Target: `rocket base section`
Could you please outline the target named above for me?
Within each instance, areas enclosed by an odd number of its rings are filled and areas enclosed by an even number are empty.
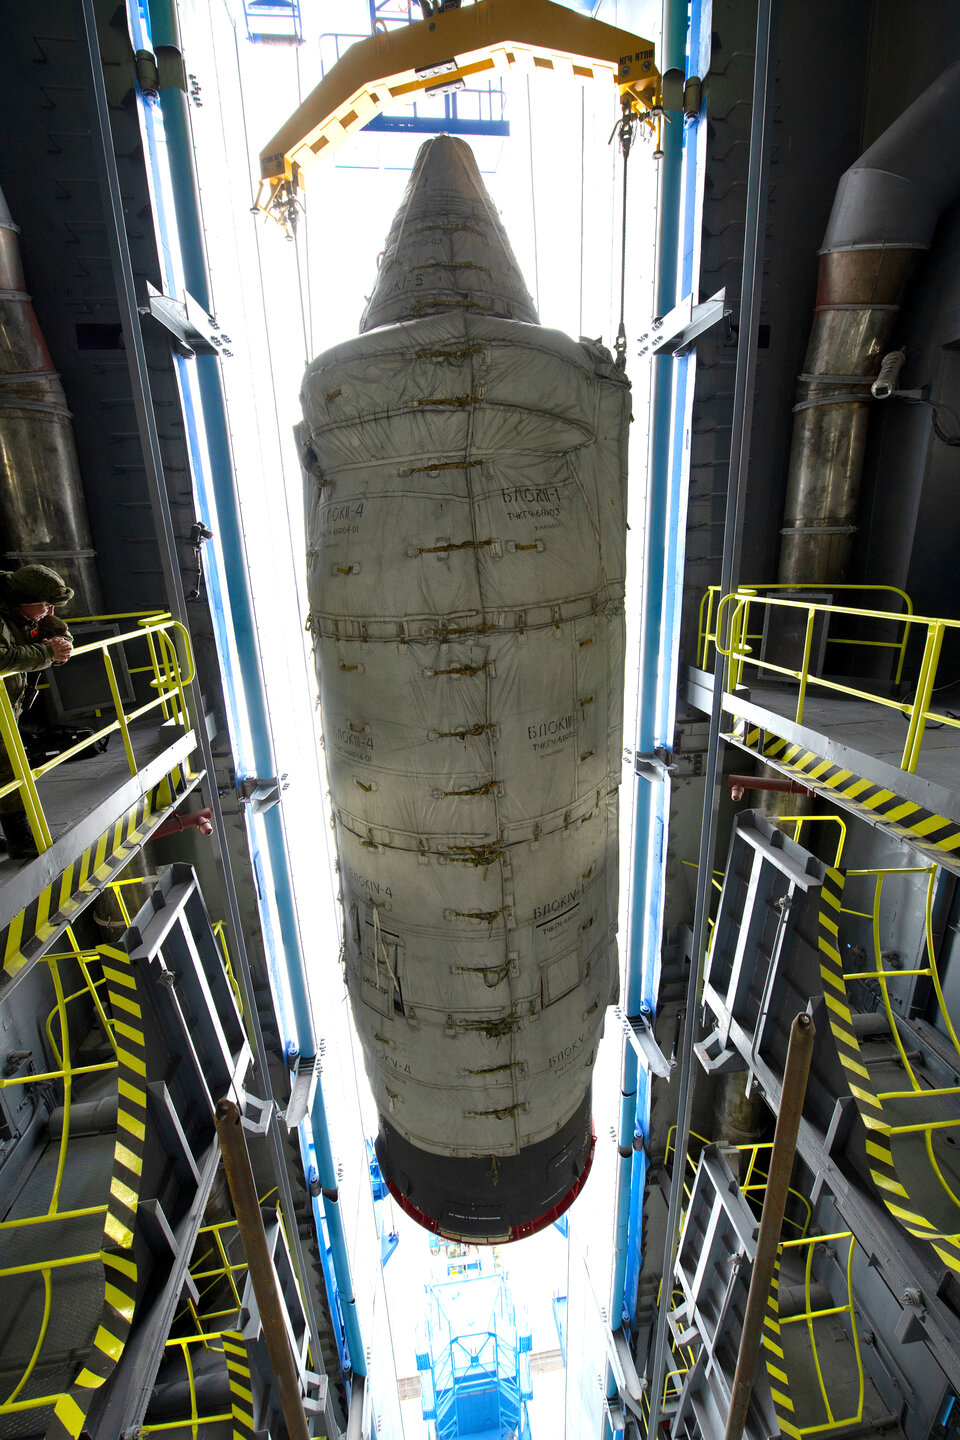
[[[571,1119],[554,1135],[511,1156],[453,1157],[431,1153],[406,1141],[382,1115],[375,1149],[381,1172],[395,1200],[404,1211],[424,1227],[447,1238],[478,1244],[504,1243],[531,1235],[548,1226],[568,1209],[586,1181],[592,1163],[595,1143],[591,1120],[590,1090]]]

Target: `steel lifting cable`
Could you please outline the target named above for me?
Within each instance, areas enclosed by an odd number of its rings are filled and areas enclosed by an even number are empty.
[[[624,101],[623,113],[610,137],[611,143],[614,135],[618,135],[623,160],[621,251],[620,306],[619,324],[614,348],[616,369],[624,372],[626,368],[625,296],[627,227],[628,162],[637,118],[628,107],[628,102]]]
[[[304,246],[306,265],[305,298],[302,284],[300,299],[304,333],[306,364],[313,356],[314,349],[313,330],[313,313],[311,275],[309,262],[310,244],[309,216],[305,205],[300,206],[303,218]],[[296,48],[295,55],[298,105],[302,104],[302,82],[300,60],[300,51]],[[298,249],[297,258],[298,284],[300,284],[300,258]],[[295,243],[299,248],[299,241],[295,234]]]
[[[289,238],[293,240],[295,256],[299,297],[301,322],[304,345],[304,363],[309,364],[311,358],[308,331],[308,321],[301,264],[299,234],[295,212],[291,212],[292,223]]]

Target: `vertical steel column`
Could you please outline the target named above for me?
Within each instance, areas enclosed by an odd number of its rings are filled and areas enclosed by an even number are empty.
[[[780,1235],[794,1160],[816,1029],[809,1014],[802,1013],[795,1017],[791,1028],[781,1096],[757,1241],[724,1440],[740,1440],[746,1420],[760,1348],[769,1292],[773,1278]]]
[[[663,605],[664,556],[666,541],[674,362],[671,356],[654,359],[651,384],[653,419],[651,427],[648,492],[645,521],[644,568],[641,626],[640,703],[635,744],[638,753],[652,752],[656,742],[656,704]],[[634,1047],[625,1044],[622,1065],[618,1189],[615,1229],[615,1257],[610,1316],[612,1330],[621,1328],[628,1266],[632,1192],[639,1164],[633,1147],[641,1079]],[[648,925],[648,894],[654,787],[664,782],[635,777],[634,856],[625,1002],[626,1014],[637,1015],[643,1003],[644,954]],[[682,121],[664,125],[654,303],[658,314],[664,314],[676,304],[681,193]],[[684,68],[687,37],[687,5],[679,0],[664,0],[662,69]],[[617,1393],[611,1375],[607,1395]]]
[[[750,149],[748,169],[739,336],[734,387],[730,459],[721,578],[721,596],[734,591],[739,573],[742,531],[750,453],[753,400],[757,352],[757,321],[762,283],[772,101],[775,76],[775,34],[779,0],[758,0]],[[667,1353],[668,1322],[683,1192],[684,1165],[689,1139],[693,1097],[692,1066],[696,1063],[693,1048],[702,987],[704,951],[715,845],[719,796],[718,773],[723,686],[723,657],[716,656],[707,757],[691,959],[679,1072],[678,1118],[662,1268],[662,1282],[650,1383],[649,1437],[657,1437]]]
[[[233,487],[233,459],[219,359],[215,355],[195,357],[207,440],[212,453],[212,483],[217,522],[227,570],[226,580],[238,649],[243,666],[248,716],[258,773],[269,775],[276,769],[242,536]],[[213,301],[207,264],[187,95],[176,86],[162,87],[158,95],[172,161],[170,169],[185,282],[191,295],[210,311]],[[287,950],[286,972],[294,1012],[295,1042],[303,1064],[314,1061],[318,1049],[299,938],[298,918],[289,873],[284,832],[279,806],[264,813],[263,821],[276,901]],[[324,1107],[322,1083],[318,1077],[311,1117],[312,1134],[324,1191],[324,1206],[351,1369],[362,1376],[367,1371],[361,1334]],[[180,57],[181,40],[174,0],[149,0],[151,40],[156,50]]]
[[[216,1105],[215,1122],[226,1176],[253,1287],[278,1396],[290,1440],[309,1440],[300,1383],[287,1332],[287,1319],[266,1237],[239,1109],[233,1100],[221,1099]]]
[[[276,769],[243,537],[238,513],[234,483],[235,470],[219,356],[198,354],[190,363],[195,366],[210,462],[210,483],[219,541],[225,560],[225,582],[237,649],[244,675],[244,686],[256,774],[273,775]],[[177,230],[187,291],[209,312],[213,305],[200,212],[187,95],[176,86],[164,86],[158,94],[171,158],[170,171],[176,214]],[[282,821],[276,806],[262,815],[277,905],[289,935],[297,935],[296,911],[291,891]],[[315,1054],[312,1016],[301,962],[286,966],[296,1021],[298,1050],[305,1057]],[[170,0],[153,0],[149,7],[152,41],[156,48],[180,56],[180,39],[175,8]]]
[[[86,50],[86,77],[91,120],[91,141],[98,170],[108,245],[112,265],[134,405],[162,567],[168,610],[185,624],[187,611],[163,472],[161,452],[126,229],[98,37],[94,0],[76,0],[79,36]],[[217,839],[233,936],[234,953],[249,997],[254,994],[229,849]],[[226,832],[215,781],[216,770],[206,723],[191,714],[205,770],[212,782],[207,791],[214,814],[214,833],[217,838]],[[271,1122],[268,1139],[286,1213],[293,1217],[295,1207],[277,1124]],[[258,1068],[265,1087],[269,1085],[269,1065],[255,1005],[249,1011],[255,1035]],[[320,1355],[320,1330],[311,1287],[306,1286],[306,1300],[315,1354]],[[358,1330],[350,1342],[365,1370],[365,1358]],[[297,1250],[302,1273],[307,1274],[306,1260]],[[295,1248],[301,1244],[295,1226],[291,1234]],[[192,711],[196,710],[193,692],[188,696]],[[349,1312],[355,1324],[355,1306]]]

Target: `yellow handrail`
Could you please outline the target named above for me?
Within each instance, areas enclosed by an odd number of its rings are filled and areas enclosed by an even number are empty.
[[[80,990],[66,996],[61,978],[59,961],[82,960],[83,954],[69,926],[66,935],[73,949],[68,954],[47,954],[41,958],[49,967],[57,1003],[46,1024],[48,1038],[59,1067],[56,1071],[5,1079],[0,1084],[35,1083],[45,1079],[58,1079],[63,1085],[63,1120],[52,1192],[45,1214],[0,1222],[0,1230],[9,1230],[107,1213],[107,1204],[66,1211],[60,1211],[60,1195],[68,1154],[73,1081],[75,1076],[95,1070],[118,1069],[115,1061],[93,1067],[75,1067],[71,1061],[67,1002],[84,993],[93,994],[98,1012],[107,1034],[112,1039],[110,1027],[86,968],[80,964],[87,984]],[[57,1404],[61,1395],[19,1401],[18,1397],[32,1376],[40,1359],[49,1328],[52,1311],[52,1271],[99,1260],[102,1251],[69,1256],[44,1259],[18,1266],[0,1268],[0,1279],[16,1275],[39,1274],[43,1290],[43,1303],[36,1341],[20,1379],[0,1406],[0,1414]],[[60,1020],[60,1045],[53,1040],[52,1021],[55,1016]]]
[[[902,1068],[909,1082],[910,1090],[875,1091],[875,1098],[882,1108],[884,1101],[917,1099],[922,1101],[960,1095],[960,1086],[930,1087],[923,1084],[915,1071],[897,1026],[889,985],[890,980],[905,977],[928,978],[932,984],[944,1025],[960,1061],[960,1040],[942,989],[933,930],[933,902],[939,866],[932,865],[897,869],[861,869],[847,871],[847,877],[874,878],[873,907],[869,913],[842,908],[843,912],[870,919],[875,963],[872,969],[844,972],[845,981],[873,981],[878,985],[888,1028]],[[893,876],[902,874],[926,875],[925,914],[926,966],[905,969],[887,970],[884,965],[880,910],[884,881]],[[927,1158],[944,1191],[960,1211],[960,1199],[944,1175],[933,1146],[933,1131],[960,1128],[960,1105],[954,1116],[938,1120],[929,1119],[911,1124],[891,1124],[885,1118],[879,1122],[884,1132],[890,1136],[915,1133],[924,1135]]]
[[[243,1019],[244,1011],[242,991],[235,977],[232,966],[224,923],[221,919],[213,923],[212,928],[220,947],[224,969],[228,982],[233,993],[239,1016]]]
[[[208,1336],[173,1337],[165,1342],[165,1348],[180,1347],[187,1374],[190,1403],[190,1417],[188,1422],[185,1418],[154,1424],[145,1424],[140,1427],[140,1435],[152,1434],[172,1430],[181,1430],[189,1423],[193,1440],[198,1440],[199,1426],[230,1422],[233,1418],[232,1412],[201,1415],[198,1411],[194,1369],[190,1355],[190,1345],[200,1343],[206,1348],[222,1352],[224,1346],[210,1346],[209,1340],[222,1339],[223,1332]]]
[[[819,1434],[845,1426],[861,1423],[865,1390],[864,1374],[857,1329],[852,1277],[852,1271],[855,1242],[853,1234],[848,1231],[784,1241],[778,1246],[781,1258],[785,1250],[806,1246],[807,1250],[804,1272],[805,1309],[801,1314],[789,1316],[778,1315],[780,1328],[795,1323],[806,1323],[814,1366],[827,1419],[824,1423],[808,1426],[796,1426],[795,1433],[800,1436]],[[822,1372],[814,1330],[816,1320],[849,1313],[852,1339],[859,1381],[858,1403],[855,1415],[843,1418],[834,1417]],[[814,1309],[811,1296],[813,1254],[817,1244],[849,1239],[846,1266],[847,1304]],[[791,1421],[794,1426],[797,1417],[792,1416]]]
[[[74,953],[52,958],[74,959],[78,965],[86,983],[79,989],[66,996],[65,1004],[86,994],[91,997],[106,1036],[116,1054],[117,1047],[112,1024],[105,1012],[97,990],[105,985],[105,978],[101,976],[100,980],[91,980],[88,963],[99,963],[100,957],[95,950],[81,952],[75,941],[71,927],[67,927],[66,933],[75,948]],[[49,1046],[58,1064],[62,1064],[62,1056],[53,1035],[52,1022],[59,1012],[59,1006],[54,1006],[47,1017],[45,1028]]]
[[[782,676],[798,683],[794,720],[802,724],[808,686],[870,703],[901,713],[907,720],[908,726],[899,768],[915,774],[927,722],[932,719],[939,725],[960,729],[960,718],[930,709],[940,655],[946,631],[960,629],[960,621],[861,609],[757,595],[743,590],[723,596],[717,605],[713,641],[719,654],[728,660],[726,683],[729,689],[740,683],[747,662],[759,671]],[[911,626],[926,628],[924,649],[912,699],[902,702],[855,686],[810,673],[810,659],[815,620],[824,615],[894,621],[905,628],[901,644],[905,647]],[[800,668],[778,664],[775,660],[754,658],[748,639],[756,637],[749,630],[751,607],[758,605],[805,612],[806,620],[803,657]]]
[[[832,593],[854,591],[889,594],[903,601],[903,612],[878,612],[878,619],[899,620],[914,614],[912,600],[906,592],[894,586],[847,583],[816,585],[792,583],[773,583],[769,584],[746,584],[738,587],[737,595],[749,597],[762,596],[768,592],[794,591],[807,593],[817,590],[828,590]],[[699,664],[703,669],[708,667],[711,646],[716,639],[717,630],[711,630],[714,618],[714,605],[722,587],[717,585],[709,587],[700,600],[697,655]],[[852,639],[828,636],[827,643],[893,649],[899,651],[894,683],[900,682],[909,630],[905,629],[904,638],[899,641]],[[744,633],[743,641],[762,639],[762,632]]]
[[[158,709],[164,720],[172,720],[188,731],[190,722],[185,688],[193,682],[195,671],[189,635],[185,627],[166,612],[134,612],[128,615],[72,618],[71,623],[77,626],[87,620],[136,620],[137,628],[74,647],[73,657],[97,653],[102,655],[116,719],[37,767],[30,767],[6,686],[0,682],[0,738],[5,746],[15,778],[0,787],[0,797],[19,791],[38,852],[50,848],[53,840],[37,789],[37,781],[53,769],[94,746],[115,732],[120,732],[131,775],[136,775],[138,767],[130,732],[131,724]],[[157,692],[152,699],[127,711],[119,691],[111,649],[145,639],[151,662],[145,669],[152,673],[151,687]]]
[[[772,1150],[772,1142],[751,1143],[727,1147],[749,1156],[746,1174],[738,1186],[745,1198],[752,1191],[765,1191],[768,1175],[756,1165],[760,1150]],[[800,1230],[803,1236],[812,1219],[812,1210],[809,1202],[802,1192],[791,1187],[788,1193],[800,1202],[807,1214],[803,1226],[786,1215],[784,1222]],[[677,1126],[673,1125],[668,1131],[663,1164],[668,1166],[670,1157],[673,1152]],[[714,1143],[710,1139],[690,1130],[688,1138],[699,1142],[704,1146]],[[698,1165],[688,1149],[685,1164],[695,1173]],[[684,1191],[688,1201],[691,1193],[691,1187],[684,1181]],[[754,1181],[754,1171],[759,1178]]]
[[[769,817],[776,825],[784,825],[788,823],[795,825],[793,840],[798,843],[802,829],[806,824],[823,823],[833,823],[837,825],[840,831],[832,864],[834,868],[839,866],[847,835],[847,826],[844,820],[836,813],[826,815],[785,815]]]

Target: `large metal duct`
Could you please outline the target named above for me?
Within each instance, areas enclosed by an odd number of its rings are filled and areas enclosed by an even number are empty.
[[[80,477],[70,411],[24,284],[17,228],[0,191],[0,568],[11,569],[26,563],[50,564],[77,593],[70,609],[76,614],[98,613],[103,607]]]
[[[898,314],[903,292],[922,252],[930,247],[939,216],[960,190],[960,62],[945,71],[846,172],[840,182],[822,246],[814,324],[797,392],[778,579],[781,583],[823,584],[843,580],[854,533],[872,381],[876,378]]]

